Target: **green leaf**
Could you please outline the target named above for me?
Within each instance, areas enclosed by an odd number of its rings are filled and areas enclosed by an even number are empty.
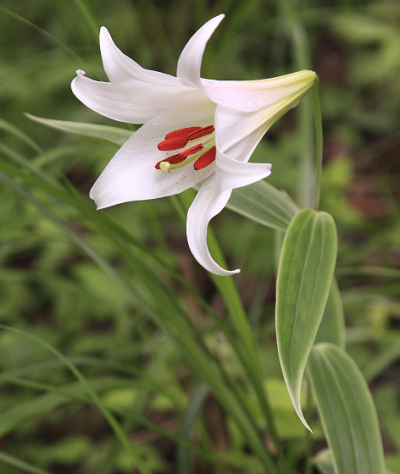
[[[299,210],[295,203],[284,193],[275,188],[265,181],[261,180],[251,185],[234,190],[230,199],[227,205],[228,208],[265,226],[279,230],[286,230],[293,217]]]
[[[21,460],[20,459],[10,455],[8,453],[0,452],[0,462],[13,466],[19,469],[24,472],[26,472],[32,474],[49,474],[48,472],[36,467]]]
[[[330,293],[326,305],[323,317],[316,336],[314,343],[315,344],[322,342],[329,342],[338,346],[344,349],[345,347],[345,329],[343,307],[340,292],[335,278],[333,278]]]
[[[324,449],[317,454],[314,459],[313,463],[318,469],[322,474],[336,474],[334,463],[333,454],[330,449]]]
[[[197,388],[192,397],[188,406],[179,431],[181,437],[190,441],[194,424],[200,412],[203,408],[206,399],[209,394],[209,389],[207,385],[203,384]],[[190,451],[186,446],[180,445],[178,448],[177,456],[178,474],[190,474],[192,471],[192,460]]]
[[[20,426],[27,420],[33,418],[42,416],[51,412],[52,409],[66,404],[76,400],[83,401],[86,396],[86,390],[79,381],[60,387],[54,387],[53,393],[47,393],[35,397],[25,402],[22,402],[8,409],[0,414],[0,436],[4,436]],[[98,392],[103,392],[117,389],[132,388],[135,384],[126,380],[112,377],[97,377],[89,380],[90,386]],[[11,378],[10,382],[13,382]]]
[[[337,474],[335,470],[334,459],[332,451],[329,449],[324,449],[318,453],[315,457],[313,461],[314,464],[322,474]],[[384,474],[392,474],[392,472],[386,469]]]
[[[21,130],[5,120],[1,118],[0,119],[0,129],[4,130],[15,136],[28,145],[37,152],[40,153],[42,152],[41,148],[27,135]]]
[[[354,361],[341,349],[331,343],[322,343],[314,347],[311,352],[308,365],[311,383],[324,431],[333,454],[336,474],[384,474],[385,472],[382,442],[375,408],[367,385]]]
[[[363,368],[363,373],[365,378],[369,383],[373,380],[400,358],[400,341],[396,338],[393,343],[386,347],[382,347],[379,353],[374,356]],[[399,432],[399,448],[400,446],[400,430]]]
[[[91,124],[76,122],[53,120],[34,116],[29,114],[25,114],[29,119],[56,129],[66,132],[79,134],[104,140],[113,144],[121,145],[125,143],[126,141],[133,133],[132,131],[116,127],[96,124]]]
[[[265,390],[268,394],[271,408],[276,422],[277,428],[280,438],[286,440],[303,438],[305,435],[305,428],[298,418],[296,414],[293,410],[293,406],[284,381],[280,379],[269,378],[264,381]],[[306,396],[302,396],[302,402],[306,400]],[[322,432],[320,434],[322,437]]]
[[[310,429],[302,413],[300,398],[302,381],[307,360],[320,324],[331,287],[337,252],[337,240],[336,227],[333,219],[329,214],[306,208],[299,212],[293,219],[287,231],[283,244],[277,280],[276,323],[278,350],[283,375],[296,412],[303,424]]]

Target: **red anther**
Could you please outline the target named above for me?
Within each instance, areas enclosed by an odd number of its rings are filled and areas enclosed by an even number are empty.
[[[170,132],[164,138],[168,140],[174,138],[185,138],[190,134],[197,131],[202,129],[202,127],[196,126],[193,127],[185,128]]]
[[[195,131],[186,136],[186,139],[189,141],[195,140],[196,139],[210,134],[214,132],[214,130],[215,130],[213,125],[209,125],[211,126],[204,127],[197,131]]]
[[[194,164],[194,170],[198,170],[202,169],[206,167],[214,161],[216,157],[216,147],[214,146],[197,159]]]
[[[167,158],[158,162],[155,166],[156,169],[160,169],[160,163],[165,162],[167,162],[171,164],[171,165],[180,163],[186,160],[188,158],[187,157],[200,151],[204,148],[201,144],[199,144],[184,151],[180,153]]]
[[[181,154],[179,155],[187,157],[196,153],[200,151],[204,148],[201,144],[199,144],[179,153]]]
[[[184,137],[182,138],[176,138],[168,139],[163,141],[158,144],[158,149],[161,151],[167,151],[178,150],[182,148],[187,144],[188,140]]]
[[[156,170],[157,169],[160,169],[160,163],[165,162],[167,162],[171,164],[171,165],[179,163],[186,160],[187,156],[181,154],[177,154],[163,160],[162,160],[155,165]]]

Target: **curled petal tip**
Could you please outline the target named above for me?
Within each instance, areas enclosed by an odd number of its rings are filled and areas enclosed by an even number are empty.
[[[267,163],[251,163],[238,161],[229,157],[229,156],[218,150],[216,176],[215,174],[217,191],[223,191],[229,189],[234,189],[252,184],[255,182],[265,178],[271,174],[271,164]]]
[[[233,271],[226,270],[218,265],[214,263],[213,265],[208,266],[205,262],[199,261],[200,264],[208,271],[216,275],[221,276],[232,276],[236,274],[240,273],[241,269],[231,270]]]
[[[210,254],[207,243],[207,228],[210,220],[224,208],[231,194],[231,190],[219,192],[215,186],[214,176],[210,176],[203,184],[189,209],[187,217],[187,236],[189,247],[193,255],[200,264],[207,270],[219,276],[229,276],[241,271],[238,269],[232,271],[226,270],[216,263]]]
[[[109,34],[108,29],[104,26],[103,25],[100,29],[100,36],[105,34]]]
[[[200,72],[202,59],[205,47],[209,39],[224,17],[225,15],[221,14],[207,21],[190,39],[184,48],[179,58],[177,68],[177,76],[184,85],[191,87],[196,87],[201,90],[203,90]]]

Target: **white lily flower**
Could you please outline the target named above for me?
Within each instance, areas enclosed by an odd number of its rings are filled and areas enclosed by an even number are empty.
[[[188,212],[187,223],[187,235],[189,246],[194,256],[203,267],[217,275],[230,275],[240,270],[228,271],[220,267],[211,257],[206,242],[208,222],[224,208],[234,188],[248,185],[270,175],[271,164],[247,163],[253,150],[271,125],[298,102],[310,89],[317,75],[311,71],[303,71],[271,79],[255,81],[217,81],[200,78],[201,62],[206,43],[224,16],[220,15],[209,21],[194,34],[181,53],[177,68],[177,77],[144,69],[117,48],[106,28],[102,27],[100,33],[100,46],[104,68],[110,82],[101,82],[88,79],[81,70],[72,82],[72,91],[86,106],[105,116],[118,121],[144,125],[129,138],[112,159],[91,189],[90,196],[100,209],[124,202],[157,198],[179,193],[204,181]]]

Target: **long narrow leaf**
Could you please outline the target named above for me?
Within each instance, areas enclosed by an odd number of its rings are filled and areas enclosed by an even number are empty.
[[[105,125],[93,124],[78,122],[63,121],[43,118],[34,116],[29,114],[25,114],[29,119],[53,128],[66,132],[79,134],[100,139],[118,145],[122,145],[131,136],[133,132],[125,129]]]
[[[1,118],[0,119],[0,129],[4,130],[9,133],[21,140],[37,152],[40,153],[42,152],[41,148],[27,135],[21,130],[12,124]]]
[[[3,452],[0,452],[0,462],[7,464],[21,470],[21,471],[26,472],[32,474],[49,474],[49,472],[31,465],[15,457]]]
[[[293,217],[299,210],[295,203],[288,196],[265,181],[259,181],[250,186],[245,187],[234,190],[227,206],[228,208],[265,226],[279,230],[286,230]]]
[[[303,209],[293,219],[287,231],[283,244],[277,280],[276,326],[278,349],[281,366],[287,387],[294,407],[300,419],[305,426],[310,429],[302,413],[300,398],[303,376],[308,357],[321,321],[331,286],[337,251],[337,237],[335,223],[329,214],[308,209]]]
[[[354,361],[341,349],[331,343],[325,343],[316,345],[311,352],[308,365],[312,388],[323,425],[324,431],[333,454],[336,474],[384,474],[385,472],[382,442],[375,408],[367,385]]]
[[[77,400],[82,402],[87,398],[85,387],[79,382],[75,382],[62,387],[51,387],[51,391],[42,395],[37,396],[29,400],[12,407],[0,414],[0,436],[2,437],[20,426],[31,418],[42,416],[49,413],[55,408]],[[127,380],[107,377],[88,379],[91,388],[100,394],[108,390],[133,387],[137,385]],[[16,383],[22,379],[9,379],[9,383]]]
[[[332,451],[329,449],[324,449],[317,454],[314,459],[313,463],[318,469],[322,474],[336,474],[333,455]],[[385,474],[394,474],[386,468]]]
[[[321,451],[315,457],[313,461],[313,463],[318,469],[322,474],[336,474],[334,464],[333,454],[331,450],[329,449],[325,449]]]
[[[0,5],[0,10],[4,13],[17,20],[25,24],[34,29],[44,36],[63,50],[69,55],[77,61],[77,66],[79,65],[87,71],[90,70],[94,72],[92,73],[100,79],[98,75],[91,67],[87,68],[85,67],[85,63],[81,57],[68,47],[61,41],[57,38],[45,30],[36,25],[25,18],[10,10],[1,6]]]
[[[209,394],[209,390],[208,386],[203,384],[199,386],[192,397],[184,417],[179,433],[181,437],[189,441],[191,436],[194,424],[199,414],[202,409],[206,399]],[[178,448],[177,456],[178,470],[178,474],[190,474],[192,471],[192,463],[190,450],[181,444]]]

